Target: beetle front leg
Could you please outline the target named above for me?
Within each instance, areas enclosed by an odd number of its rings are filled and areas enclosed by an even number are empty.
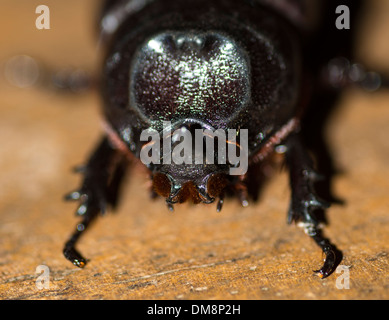
[[[93,220],[101,213],[105,213],[107,204],[114,206],[116,201],[116,195],[121,179],[117,173],[124,174],[124,160],[122,155],[118,150],[113,148],[109,142],[108,138],[104,137],[90,158],[86,166],[81,169],[84,175],[84,179],[80,189],[69,194],[64,199],[77,201],[81,202],[76,213],[84,218],[81,223],[77,224],[76,229],[70,238],[66,243],[63,252],[65,257],[75,265],[81,268],[85,266],[87,261],[75,248],[77,241]]]
[[[325,278],[332,273],[337,262],[337,251],[333,245],[327,239],[323,237],[322,233],[318,226],[319,222],[313,213],[319,209],[325,209],[329,207],[328,203],[320,199],[316,194],[314,188],[314,182],[322,177],[313,169],[313,162],[303,145],[299,136],[296,134],[289,137],[287,141],[287,148],[286,159],[290,172],[290,182],[292,193],[292,197],[288,215],[288,223],[296,222],[302,224],[306,232],[320,247],[326,256],[324,264],[321,269],[316,271],[321,278]]]

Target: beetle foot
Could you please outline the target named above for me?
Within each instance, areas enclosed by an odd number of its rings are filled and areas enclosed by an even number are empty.
[[[292,197],[288,214],[288,223],[296,222],[304,227],[304,231],[311,237],[322,250],[326,257],[323,266],[315,272],[322,278],[325,278],[331,274],[341,259],[341,252],[334,247],[321,233],[319,221],[317,211],[324,210],[328,208],[331,204],[317,197],[314,187],[314,183],[325,178],[318,174],[313,168],[313,162],[302,143],[301,138],[297,135],[291,135],[287,142],[288,149],[286,155],[287,163],[290,169],[290,183],[292,191]]]
[[[82,268],[83,268],[86,266],[87,262],[87,260],[75,249],[73,244],[68,245],[70,246],[66,245],[63,251],[65,258],[72,262],[75,266]]]
[[[331,250],[329,250],[326,254],[325,260],[323,266],[318,270],[314,270],[315,273],[322,279],[326,278],[335,270],[336,262],[336,256],[335,251]]]
[[[303,227],[306,234],[310,236],[322,250],[325,255],[324,265],[318,270],[313,271],[322,279],[328,277],[334,270],[339,260],[339,252],[327,239],[323,237],[320,228],[320,224],[314,213],[315,211],[329,209],[330,203],[319,198],[313,190],[313,183],[322,178],[314,170],[308,170],[304,172],[304,183],[301,185],[297,185],[293,193],[288,215],[288,223],[290,224],[294,222]]]
[[[86,210],[83,214],[83,219],[81,223],[77,224],[76,229],[70,238],[66,243],[63,250],[63,253],[66,259],[72,262],[76,266],[82,268],[87,264],[87,260],[75,249],[75,246],[78,241],[80,237],[87,228],[92,221],[96,218],[100,211],[97,207],[91,207],[86,207]]]
[[[313,238],[322,250],[325,255],[325,260],[323,266],[318,270],[313,271],[322,279],[328,277],[334,270],[337,260],[337,250],[331,245],[329,241],[322,236],[320,229],[319,223],[312,213],[314,210],[321,209],[325,209],[329,207],[330,204],[320,199],[312,193],[307,197],[298,201],[292,201],[288,216],[288,223],[297,222],[299,226],[303,227],[306,234]]]
[[[332,274],[342,259],[342,253],[335,246],[331,244],[329,240],[323,236],[321,226],[316,225],[316,224],[300,222],[298,225],[303,228],[306,234],[309,235],[322,250],[322,251],[325,256],[324,263],[320,269],[314,271],[322,280]]]
[[[112,208],[116,206],[120,184],[128,162],[117,149],[113,148],[107,137],[104,137],[94,152],[85,166],[80,167],[77,171],[82,173],[84,177],[81,187],[78,190],[71,192],[65,196],[65,200],[80,202],[75,214],[82,216],[82,221],[76,225],[75,230],[65,245],[63,251],[64,256],[76,266],[82,268],[86,265],[87,261],[76,249],[75,247],[80,237],[99,214],[105,214],[108,205]]]
[[[328,277],[335,269],[341,260],[341,251],[337,250],[335,246],[331,244],[329,240],[322,235],[322,232],[318,226],[307,223],[302,223],[302,228],[303,226],[305,232],[311,237],[322,250],[325,255],[324,263],[322,267],[318,270],[313,271],[322,279]]]
[[[64,256],[76,266],[81,268],[86,267],[87,261],[75,248],[76,243],[81,235],[87,228],[91,221],[93,221],[98,214],[103,214],[106,212],[107,202],[106,192],[104,192],[104,187],[97,185],[93,186],[87,178],[80,189],[69,193],[65,196],[65,200],[70,201],[78,201],[80,204],[76,210],[76,214],[83,217],[82,222],[77,224],[76,229],[71,238],[67,241],[63,250]]]

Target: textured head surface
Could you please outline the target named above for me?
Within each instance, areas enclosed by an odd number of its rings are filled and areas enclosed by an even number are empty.
[[[138,110],[141,115],[151,120],[173,120],[178,113],[181,118],[185,117],[198,118],[217,118],[226,119],[246,105],[250,98],[249,64],[244,51],[230,38],[222,34],[214,32],[181,32],[173,31],[158,34],[149,39],[141,46],[130,72],[130,97],[131,105]]]

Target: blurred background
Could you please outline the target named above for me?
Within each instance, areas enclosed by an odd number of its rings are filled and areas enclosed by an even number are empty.
[[[322,252],[297,228],[285,224],[289,197],[286,172],[278,173],[265,189],[259,202],[244,210],[232,200],[226,203],[220,215],[213,207],[192,207],[184,205],[172,215],[167,211],[163,200],[150,201],[147,186],[147,177],[138,172],[128,181],[118,213],[101,218],[80,242],[80,249],[91,261],[84,270],[74,268],[62,255],[62,246],[78,221],[74,216],[75,205],[62,202],[62,195],[78,187],[80,177],[71,173],[73,167],[83,163],[101,134],[100,99],[95,89],[75,93],[54,89],[48,75],[74,74],[75,80],[87,85],[85,76],[98,74],[101,53],[98,48],[96,17],[99,11],[98,0],[69,1],[0,0],[0,299],[95,299],[99,298],[154,299],[300,299],[385,299],[389,298],[389,253],[388,249],[389,203],[387,192],[389,188],[389,92],[384,91],[371,94],[352,89],[345,91],[326,131],[336,165],[341,173],[334,181],[334,192],[345,201],[345,206],[333,206],[329,211],[328,235],[344,254],[343,264],[351,267],[351,290],[339,290],[335,288],[336,275],[319,282],[310,271],[319,268]],[[389,0],[368,0],[359,22],[352,21],[352,28],[358,28],[356,57],[370,68],[389,73]],[[49,266],[51,283],[49,290],[38,290],[35,285],[36,267],[43,264]],[[38,15],[34,10],[42,3],[50,8],[50,30],[39,30],[34,26]],[[12,73],[7,73],[10,61],[21,54],[34,58],[20,58],[14,68],[30,69],[29,75],[15,80]],[[25,84],[27,88],[18,88],[14,83]]]

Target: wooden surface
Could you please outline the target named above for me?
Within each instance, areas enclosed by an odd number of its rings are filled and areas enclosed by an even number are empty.
[[[324,232],[344,254],[342,265],[349,267],[351,288],[341,290],[336,286],[339,273],[322,280],[311,272],[321,266],[322,253],[299,227],[286,225],[286,213],[290,195],[286,172],[277,173],[264,189],[259,202],[242,209],[235,200],[227,200],[221,213],[217,213],[214,206],[178,206],[173,214],[167,210],[163,200],[150,201],[147,189],[147,178],[139,171],[129,177],[117,212],[100,218],[83,237],[78,248],[90,261],[85,269],[77,269],[62,256],[63,244],[79,220],[74,214],[75,204],[62,202],[63,194],[77,187],[81,178],[71,173],[71,168],[83,162],[101,134],[99,107],[100,102],[97,94],[63,95],[39,88],[19,89],[9,86],[2,76],[0,91],[0,299],[389,299],[389,92],[367,94],[352,90],[346,91],[326,131],[340,173],[334,181],[334,194],[345,200],[345,205],[331,207],[327,214],[329,225]],[[35,28],[35,9],[39,2],[28,0],[2,0],[0,14],[0,63],[15,54],[23,53],[35,56],[56,69],[71,65],[93,68],[97,62],[96,47],[93,35],[94,1],[45,1],[51,10],[51,30],[40,31]],[[369,1],[368,21],[361,36],[360,56],[371,64],[389,71],[389,0]],[[36,269],[40,264],[49,267],[49,288],[38,290]]]

